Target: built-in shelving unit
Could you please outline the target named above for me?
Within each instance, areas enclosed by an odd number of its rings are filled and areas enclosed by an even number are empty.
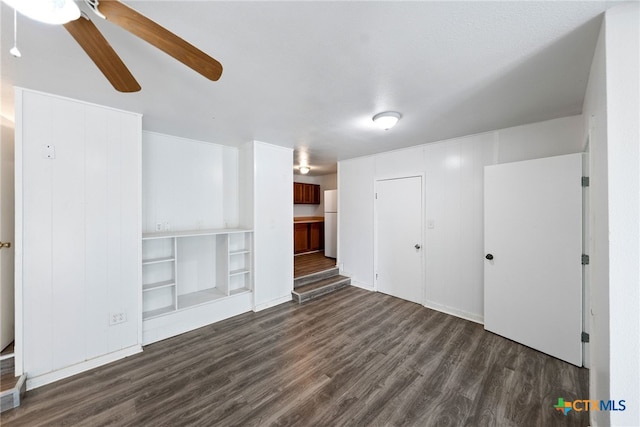
[[[142,288],[143,296],[143,321],[173,313],[251,291],[252,287],[252,231],[241,229],[212,229],[169,232],[147,233],[143,234]]]

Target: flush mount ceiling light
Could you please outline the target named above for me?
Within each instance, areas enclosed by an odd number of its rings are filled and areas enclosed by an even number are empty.
[[[44,23],[53,24],[64,24],[77,19],[80,17],[80,10],[73,0],[31,0],[27,1],[21,0],[2,0],[2,1],[22,14],[30,18]]]
[[[310,170],[310,167],[306,166],[300,166],[299,169],[300,173],[303,174],[308,174]]]
[[[374,123],[382,129],[387,130],[395,126],[398,121],[402,116],[399,112],[391,111],[382,112],[374,115],[372,119]]]

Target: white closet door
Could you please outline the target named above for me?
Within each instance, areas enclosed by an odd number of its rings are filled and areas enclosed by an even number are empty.
[[[424,292],[422,262],[422,177],[409,177],[377,181],[376,189],[376,225],[377,241],[376,246],[377,254],[376,285],[378,291],[420,304],[424,304]]]
[[[582,189],[581,184],[582,154],[568,155],[485,167],[485,256],[485,274],[485,329],[576,365],[582,365],[581,338],[582,312],[581,252],[582,248]]]

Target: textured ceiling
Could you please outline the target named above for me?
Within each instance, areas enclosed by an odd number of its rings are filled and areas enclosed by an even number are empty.
[[[212,82],[112,24],[90,15],[143,87],[141,92],[125,95],[114,90],[63,27],[37,23],[18,16],[18,45],[23,55],[19,60],[7,54],[12,45],[13,11],[2,3],[1,32],[2,115],[13,117],[12,84],[145,114],[142,127],[149,130],[233,146],[255,139],[296,149],[295,157],[307,157],[314,174],[333,171],[338,160],[470,134],[580,113],[602,12],[616,3],[592,1],[492,2],[303,1],[297,2],[125,1],[131,6],[221,61],[225,69],[219,82]],[[397,110],[404,115],[398,125],[387,132],[376,129],[370,121],[375,112]]]

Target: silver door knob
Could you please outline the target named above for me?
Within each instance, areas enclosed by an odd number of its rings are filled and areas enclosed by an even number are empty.
[[[421,246],[420,244],[417,244],[413,247],[416,247],[414,248],[418,250],[422,247]]]

